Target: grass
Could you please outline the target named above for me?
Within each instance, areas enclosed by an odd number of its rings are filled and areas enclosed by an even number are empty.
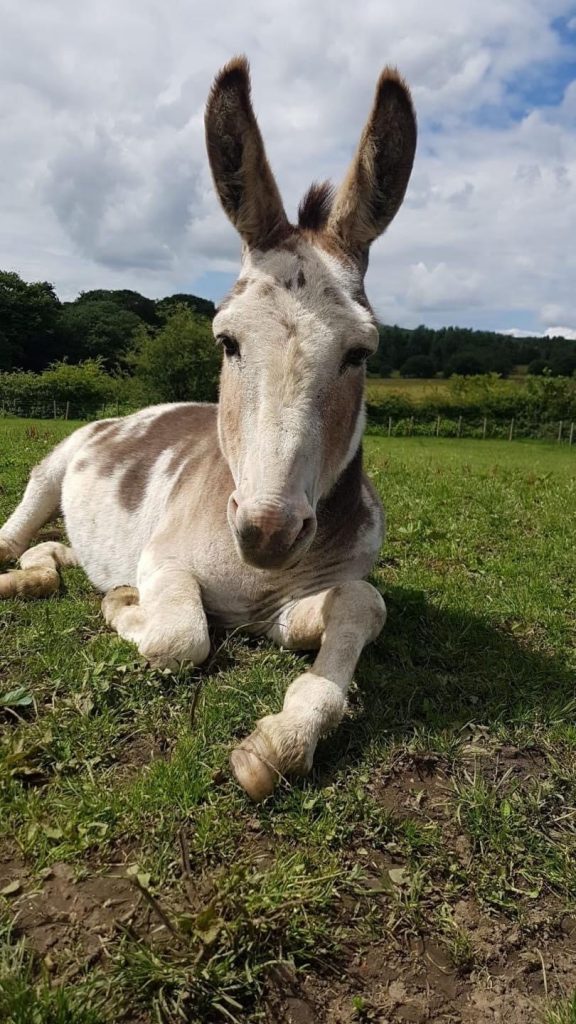
[[[495,948],[502,962],[538,947],[549,960],[544,996],[529,972],[505,983],[530,1000],[533,1023],[572,1024],[576,973],[563,960],[565,921],[576,913],[576,601],[574,587],[576,452],[546,444],[368,437],[366,462],[388,509],[389,535],[373,577],[389,604],[389,625],[361,659],[347,717],[336,734],[321,744],[311,778],[285,787],[265,805],[250,807],[227,775],[227,756],[234,739],[251,729],[256,718],[279,707],[287,685],[307,659],[235,635],[220,643],[208,671],[149,672],[131,646],[105,630],[97,598],[80,570],[66,571],[62,595],[44,602],[0,604],[0,904],[6,929],[0,935],[0,1020],[5,1024],[86,1024],[284,1020],[289,995],[307,1002],[318,1019],[375,1019],[392,1013],[380,980],[359,982],[354,967],[377,948],[417,999],[415,972],[426,968],[414,944],[435,942],[460,988],[447,1010],[453,1011],[496,970]],[[13,510],[30,467],[74,424],[0,422],[0,519]],[[349,1006],[349,1017],[337,1017],[325,1004],[328,983]],[[77,909],[53,915],[55,892]]]
[[[546,1024],[576,1024],[576,994],[571,1000],[565,1001],[550,1011],[546,1016]]]
[[[451,382],[443,378],[422,379],[414,378],[404,378],[397,376],[386,378],[369,377],[367,381],[367,398],[369,402],[377,403],[393,394],[400,395],[418,404],[423,404],[434,398],[445,399],[451,394]],[[506,378],[509,382],[518,387],[525,387],[528,377],[519,375]]]

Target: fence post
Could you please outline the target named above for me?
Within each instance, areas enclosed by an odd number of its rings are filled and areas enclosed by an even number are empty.
[[[412,416],[410,417],[409,426],[409,436],[412,436],[414,423],[414,417]]]
[[[457,433],[457,437],[459,438],[461,437],[462,421],[462,417],[460,414],[458,421]]]
[[[438,414],[436,424],[436,437],[440,436],[439,435],[440,425],[440,417]]]
[[[65,419],[68,420],[69,416],[69,405],[70,407],[69,399],[66,403],[65,414]]]
[[[388,435],[390,438],[392,431],[392,418],[393,417],[389,416],[388,421]]]
[[[54,399],[53,404],[53,418],[56,419],[57,417],[57,411],[56,402]]]
[[[563,428],[563,421],[559,421],[559,427],[557,441],[561,442],[562,438]]]
[[[487,429],[487,417],[484,417],[483,422],[483,433],[482,435],[483,439],[486,439]]]
[[[514,431],[514,425],[515,421],[512,417],[510,424],[509,437],[509,441],[513,441]]]
[[[569,441],[569,445],[572,446],[574,438],[575,425],[572,421],[570,428]]]

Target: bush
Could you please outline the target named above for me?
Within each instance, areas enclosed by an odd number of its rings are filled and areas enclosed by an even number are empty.
[[[423,378],[425,379],[434,377],[436,372],[436,367],[432,358],[424,354],[411,356],[405,361],[400,370],[401,376],[405,378]]]
[[[540,358],[536,358],[531,361],[527,367],[527,374],[533,376],[542,376],[549,368],[549,361]]]
[[[476,376],[488,372],[485,365],[475,353],[466,351],[456,354],[450,359],[446,365],[444,372],[444,377],[450,377],[454,375],[467,376]]]
[[[119,383],[104,372],[100,360],[90,360],[80,364],[55,363],[41,374],[21,371],[17,372],[0,373],[0,405],[5,412],[20,415],[40,417],[54,416],[54,403],[59,415],[63,415],[68,402],[73,418],[90,418],[96,415],[104,405],[116,399],[119,393]]]
[[[126,360],[149,401],[216,401],[220,361],[209,321],[183,305],[177,307],[169,314],[163,327],[156,333],[151,333],[144,327],[137,334],[135,347]]]
[[[482,424],[484,417],[488,418],[492,430],[497,433],[500,425],[504,436],[513,417],[515,421],[515,433],[526,436],[539,436],[547,423],[557,425],[559,421],[576,422],[576,378],[552,377],[549,373],[527,378],[526,387],[519,387],[516,383],[503,380],[494,374],[471,377],[455,376],[449,379],[448,394],[432,393],[423,401],[415,402],[407,395],[393,394],[385,396],[378,402],[371,401],[367,406],[369,424],[386,428],[390,417],[396,422],[414,417],[421,422],[433,422],[438,415],[443,419],[442,433],[449,429],[448,421],[457,422],[460,415],[466,424]]]

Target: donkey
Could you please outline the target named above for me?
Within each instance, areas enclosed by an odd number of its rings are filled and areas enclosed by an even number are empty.
[[[385,230],[401,206],[410,176],[416,144],[416,121],[408,88],[395,69],[385,68],[378,81],[373,106],[345,181],[334,194],[328,183],[312,186],[300,205],[298,227],[289,224],[253,111],[248,62],[242,57],[233,59],[216,75],[205,113],[207,151],[218,197],[243,242],[240,276],[213,320],[214,337],[223,352],[219,405],[188,403],[157,405],[130,415],[87,424],[59,444],[32,472],[23,499],[0,531],[0,563],[18,559],[21,566],[0,576],[0,597],[40,597],[58,591],[60,567],[80,565],[104,596],[102,606],[105,622],[155,666],[201,665],[210,653],[209,626],[225,629],[242,626],[290,650],[319,650],[311,668],[289,684],[281,713],[265,716],[231,755],[231,768],[238,782],[255,802],[271,794],[280,776],[309,773],[318,739],[336,727],[344,714],[347,691],[362,648],[379,634],[387,614],[379,592],[362,578],[372,569],[384,536],[384,516],[377,494],[362,469],[365,363],[378,344],[378,330],[363,288],[370,244]],[[38,530],[62,511],[71,547],[50,541],[29,547]]]

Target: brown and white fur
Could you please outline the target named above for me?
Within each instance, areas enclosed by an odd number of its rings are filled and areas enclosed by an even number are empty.
[[[32,472],[23,500],[0,531],[0,560],[20,559],[20,567],[0,577],[0,597],[45,595],[58,590],[60,566],[79,564],[105,596],[102,605],[106,622],[155,665],[202,664],[210,653],[209,624],[224,628],[244,626],[290,649],[320,649],[310,669],[289,685],[281,713],[265,717],[231,755],[235,777],[253,799],[263,799],[282,775],[309,772],[318,738],[337,726],[345,710],[346,695],[360,652],[380,631],[387,615],[381,595],[362,578],[371,570],[383,539],[383,515],[378,498],[362,469],[363,393],[366,357],[377,348],[378,332],[362,286],[370,245],[387,227],[402,203],[413,163],[417,128],[408,89],[396,72],[385,68],[378,81],[373,107],[345,181],[334,196],[328,186],[313,186],[300,208],[297,228],[288,222],[252,109],[247,61],[237,57],[217,75],[206,108],[207,149],[217,192],[243,243],[240,277],[214,319],[214,336],[224,349],[219,405],[188,403],[151,407],[132,415],[85,425],[65,440]],[[28,548],[38,529],[62,510],[71,547],[51,542]]]

